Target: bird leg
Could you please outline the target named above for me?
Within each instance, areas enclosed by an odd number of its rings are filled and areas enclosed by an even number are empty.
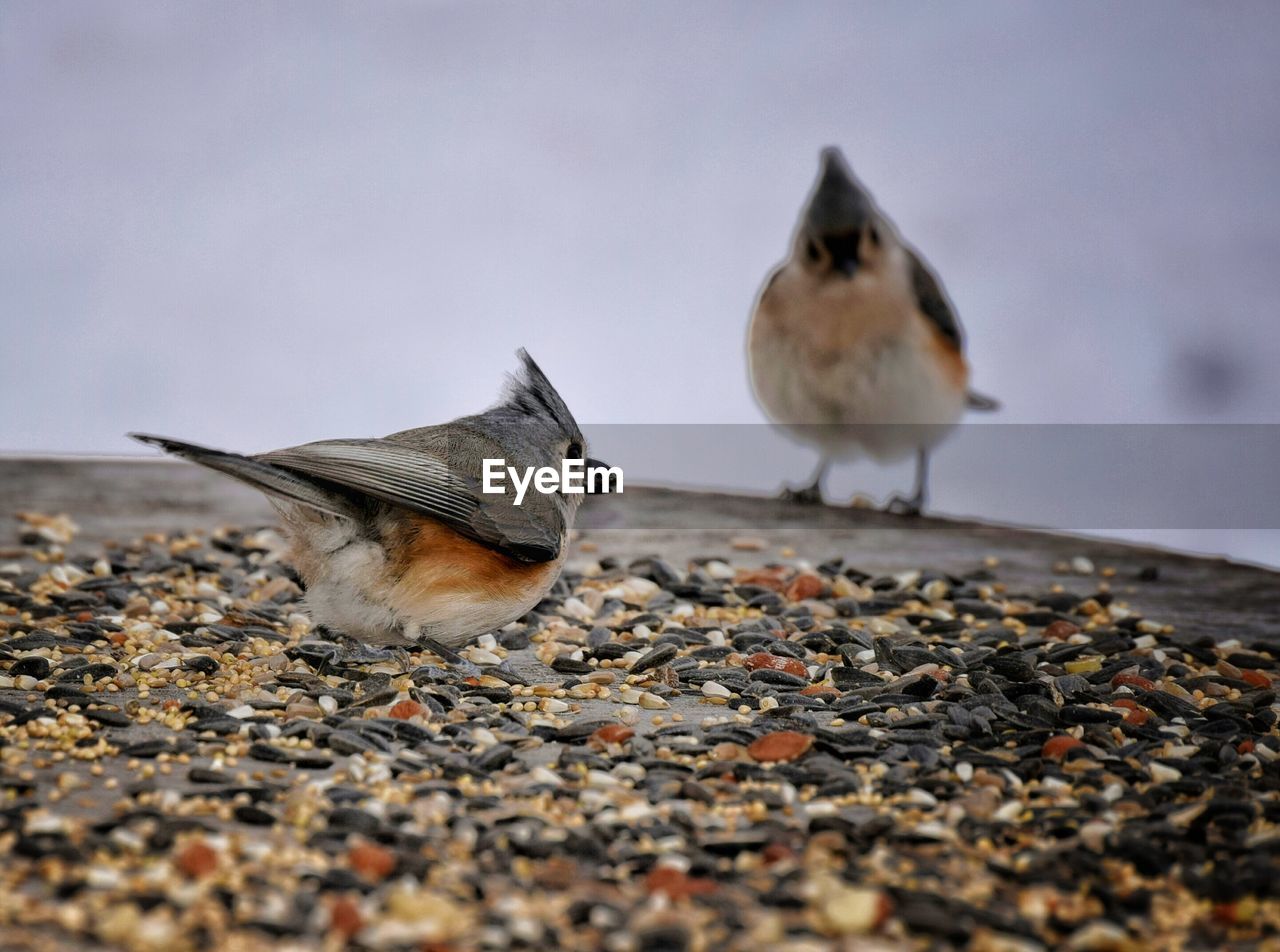
[[[906,497],[896,494],[890,498],[885,507],[886,512],[909,516],[919,516],[922,512],[927,498],[928,464],[928,451],[921,447],[917,452],[917,457],[914,488],[911,497]]]
[[[479,666],[465,658],[433,637],[427,634],[425,628],[420,630],[416,642],[416,646],[430,651],[438,656],[448,665],[452,667],[465,677],[478,676],[481,672]]]
[[[824,501],[821,488],[821,483],[831,463],[825,457],[820,459],[818,466],[813,475],[811,484],[803,488],[784,487],[780,499],[806,505],[821,505]]]

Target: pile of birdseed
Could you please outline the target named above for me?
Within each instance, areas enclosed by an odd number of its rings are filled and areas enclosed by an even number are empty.
[[[0,939],[146,950],[287,948],[741,950],[969,948],[983,950],[1243,949],[1280,941],[1280,758],[1275,651],[1261,644],[1185,639],[1090,578],[1087,591],[1006,592],[990,565],[959,578],[925,571],[875,578],[837,560],[740,570],[717,558],[677,568],[660,560],[575,562],[529,618],[446,658],[422,650],[401,661],[316,637],[272,531],[148,538],[70,560],[46,525],[0,580]]]

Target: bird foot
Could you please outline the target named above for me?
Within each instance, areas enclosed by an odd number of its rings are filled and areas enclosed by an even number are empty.
[[[800,488],[785,487],[780,495],[780,499],[802,505],[822,505],[824,501],[820,487],[816,484],[808,487]]]
[[[400,669],[400,675],[408,675],[414,668],[412,657],[409,650],[404,647],[397,646],[389,649]]]
[[[883,512],[910,517],[918,517],[922,515],[922,500],[917,497],[907,497],[895,494],[891,497],[883,508]]]
[[[463,676],[478,676],[481,672],[479,666],[462,656],[433,637],[420,633],[415,644],[420,648],[425,649],[437,655],[449,666]]]
[[[345,632],[333,629],[325,625],[318,625],[313,632],[319,639],[333,643],[336,647],[329,664],[358,665],[365,665],[388,661],[396,661],[404,665],[405,651],[401,648],[380,648],[368,645]]]

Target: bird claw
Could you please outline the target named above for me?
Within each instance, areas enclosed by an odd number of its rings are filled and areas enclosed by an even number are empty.
[[[401,675],[408,675],[414,668],[412,657],[410,651],[404,647],[398,646],[389,649],[399,666]]]
[[[402,648],[378,648],[361,644],[344,649],[341,658],[343,664],[366,665],[389,661],[394,661],[403,664],[405,653]]]
[[[430,651],[438,656],[447,663],[454,664],[466,663],[464,659],[456,652],[436,639],[428,635],[420,633],[416,641],[417,646]]]
[[[887,513],[911,517],[919,517],[922,513],[922,507],[921,500],[915,497],[907,497],[899,495],[894,495],[888,501],[882,510]]]
[[[313,632],[317,637],[334,645],[335,649],[328,664],[357,665],[365,665],[394,660],[403,664],[403,649],[391,648],[377,648],[364,643],[345,632],[330,628],[326,625],[318,625]]]
[[[459,654],[436,639],[420,632],[415,642],[418,649],[425,649],[437,655],[449,666],[454,669],[463,676],[478,676],[481,672],[479,666]]]
[[[807,487],[798,489],[790,487],[785,487],[780,495],[780,499],[802,505],[820,505],[825,503],[820,488],[817,484]]]

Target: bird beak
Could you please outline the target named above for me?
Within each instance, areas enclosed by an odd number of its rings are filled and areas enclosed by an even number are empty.
[[[613,479],[611,474],[606,474],[603,487],[593,487],[591,479],[587,479],[587,492],[590,494],[609,493],[613,491]],[[606,470],[610,469],[609,464],[598,459],[592,458],[586,458],[586,468],[588,473],[597,468]]]
[[[804,213],[803,226],[807,238],[824,248],[831,257],[833,267],[851,277],[858,266],[857,252],[862,233],[871,215],[873,207],[870,197],[855,180],[840,150],[829,146],[822,151],[820,174]]]

